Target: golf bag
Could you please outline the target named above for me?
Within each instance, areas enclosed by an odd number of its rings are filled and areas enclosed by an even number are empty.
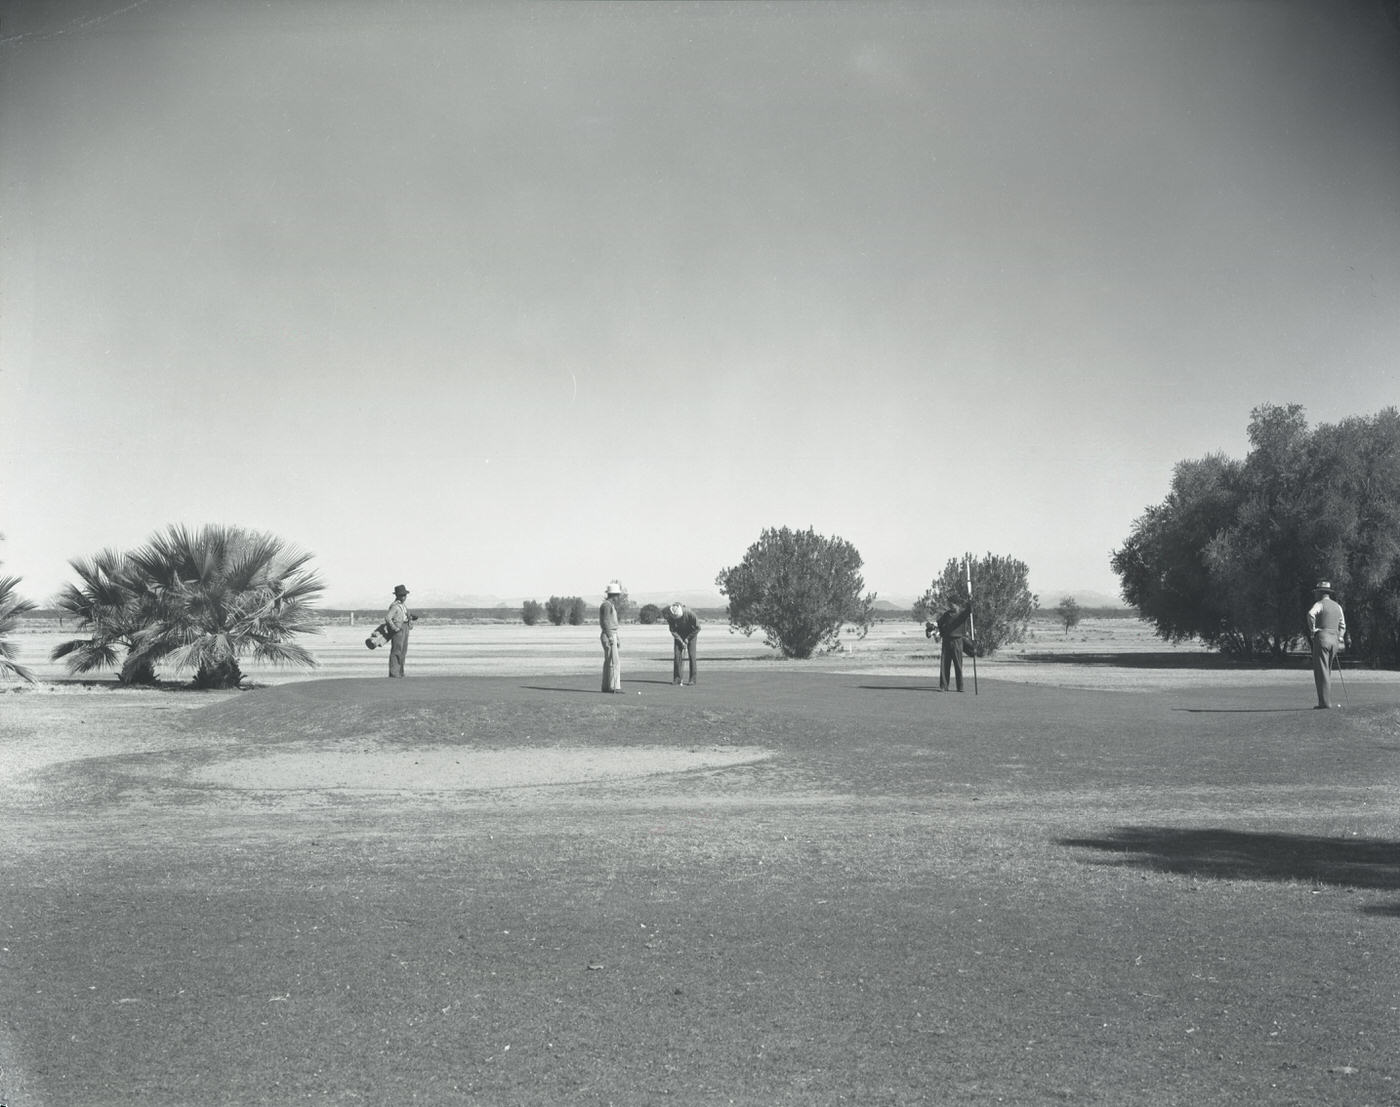
[[[366,647],[372,650],[389,644],[393,633],[386,623],[380,623],[365,641]]]
[[[372,650],[389,644],[393,636],[393,632],[386,621],[375,628],[371,635],[365,641],[366,647]],[[408,619],[410,625],[418,620],[418,614],[409,614]]]

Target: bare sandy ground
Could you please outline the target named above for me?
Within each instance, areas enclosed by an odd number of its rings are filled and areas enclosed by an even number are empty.
[[[954,1102],[970,1097],[1029,1102],[1170,1102],[1387,1103],[1394,1069],[1385,1012],[1394,1008],[1394,674],[1349,672],[1353,710],[1313,713],[1307,667],[1242,668],[1117,627],[1037,638],[981,666],[981,698],[934,693],[936,650],[915,625],[885,625],[843,653],[805,663],[778,661],[757,642],[707,627],[700,689],[672,689],[666,632],[634,627],[624,634],[626,697],[600,696],[593,629],[423,626],[414,636],[407,681],[382,680],[386,657],[363,649],[362,628],[330,628],[315,674],[256,672],[254,691],[135,690],[53,676],[34,688],[0,685],[0,779],[12,888],[4,955],[13,1020],[0,1028],[0,1101],[58,1105],[116,1098],[163,1104],[314,1101],[457,1102],[441,1079],[471,1078],[478,1103],[636,1101],[579,1092],[579,1059],[596,1056],[608,1090],[646,1081],[670,1042],[698,1043],[699,1056],[677,1056],[677,1080],[739,1084],[733,1065],[758,1034],[780,1034],[779,1068],[746,1102]],[[849,1029],[903,1025],[935,1029],[875,1041]],[[664,967],[656,1006],[637,1005]],[[505,1041],[521,1075],[502,1075]]]

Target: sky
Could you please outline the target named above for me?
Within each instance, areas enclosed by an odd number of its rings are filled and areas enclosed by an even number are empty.
[[[272,532],[313,555],[329,607],[384,603],[399,582],[422,604],[599,595],[613,578],[641,597],[707,593],[767,527],[813,528],[859,549],[867,590],[907,603],[964,552],[1020,558],[1042,600],[1119,595],[1109,558],[1147,507],[1165,499],[1175,463],[1217,451],[1243,458],[1252,408],[1299,402],[1313,425],[1376,412],[1400,400],[1400,11],[1396,0],[649,4],[151,0],[0,1],[0,572],[41,603],[72,578],[69,559],[134,547],[168,525],[234,524]]]

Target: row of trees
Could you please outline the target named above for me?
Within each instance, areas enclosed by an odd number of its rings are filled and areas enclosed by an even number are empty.
[[[1400,414],[1394,408],[1310,430],[1301,405],[1264,405],[1251,412],[1248,455],[1241,461],[1217,454],[1177,464],[1166,501],[1147,509],[1111,560],[1126,599],[1168,641],[1196,638],[1229,654],[1243,657],[1280,656],[1302,642],[1313,583],[1329,578],[1343,603],[1354,651],[1376,664],[1400,661]]]
[[[554,626],[568,625],[575,626],[582,625],[593,618],[596,607],[578,596],[551,596],[543,605],[532,599],[524,602],[521,609],[522,621],[528,626],[535,626],[546,620]],[[625,618],[632,606],[625,592],[613,601],[620,619]]]
[[[863,594],[862,556],[846,539],[784,528],[765,530],[736,567],[723,569],[715,580],[722,594],[729,598],[729,622],[747,635],[762,630],[766,643],[791,658],[805,658],[837,647],[843,627],[849,626],[862,638],[872,623],[876,593]],[[988,553],[984,558],[951,559],[911,609],[915,621],[932,620],[940,611],[967,603],[969,567],[975,592],[976,652],[982,657],[1024,637],[1030,619],[1038,607],[1038,598],[1027,589],[1028,569],[1023,561]]]
[[[273,536],[236,527],[207,526],[195,531],[173,525],[133,552],[105,551],[70,563],[78,581],[65,585],[56,602],[84,634],[57,645],[52,654],[76,674],[114,668],[122,684],[152,684],[161,664],[192,673],[197,687],[235,688],[242,679],[240,658],[314,668],[311,653],[290,639],[302,633],[317,633],[309,608],[324,589],[305,555]],[[803,658],[837,647],[844,627],[864,637],[873,621],[875,593],[865,593],[860,552],[845,539],[785,528],[764,530],[738,565],[720,571],[715,583],[727,598],[730,624],[748,635],[761,630],[767,643],[788,657]],[[1023,636],[1038,601],[1026,588],[1027,569],[1023,561],[990,555],[951,560],[912,609],[919,621],[966,601],[968,564],[976,586],[977,651],[983,656]],[[592,606],[579,596],[551,596],[545,604],[526,600],[521,613],[525,624],[580,625],[592,619]],[[34,605],[16,597],[13,578],[0,580],[0,670],[30,675],[15,662],[4,633]],[[649,603],[637,614],[644,624],[661,619],[661,609]],[[624,619],[632,607],[625,594],[615,603]]]

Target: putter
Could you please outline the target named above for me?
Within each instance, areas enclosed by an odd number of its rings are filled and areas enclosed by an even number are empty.
[[[1334,658],[1341,683],[1343,693],[1342,698],[1344,707],[1349,706],[1349,695],[1346,684],[1342,665],[1340,657],[1334,654]]]

